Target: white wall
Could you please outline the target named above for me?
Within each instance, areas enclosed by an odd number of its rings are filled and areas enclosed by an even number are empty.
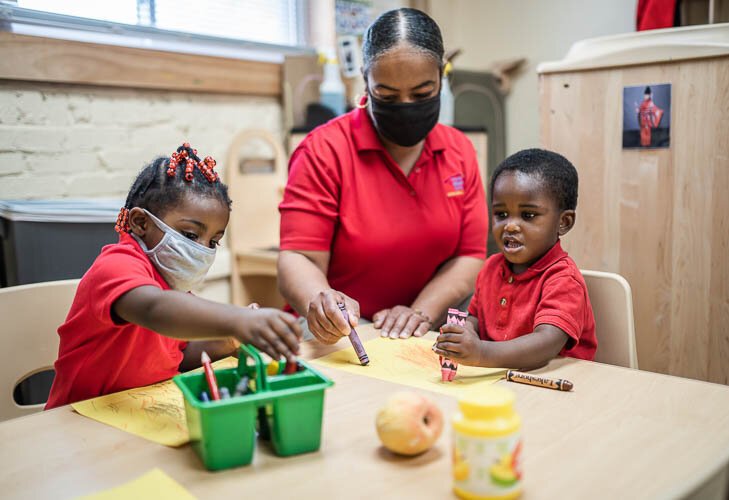
[[[527,57],[527,62],[516,79],[510,95],[506,99],[507,141],[507,154],[539,144],[537,65],[541,62],[561,59],[574,42],[587,38],[635,31],[636,0],[430,0],[430,13],[441,27],[447,49],[462,48],[463,52],[455,61],[456,68],[472,70],[486,70],[495,61],[517,57]]]
[[[212,156],[219,161],[218,171],[222,169],[229,144],[235,133],[245,128],[263,128],[281,136],[281,110],[277,99],[222,95],[0,81],[0,199],[26,199],[80,197],[125,197],[134,178],[143,166],[159,155],[169,155],[183,142],[188,141],[203,154]]]

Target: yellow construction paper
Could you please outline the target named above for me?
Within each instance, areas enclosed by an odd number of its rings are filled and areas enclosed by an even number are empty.
[[[157,443],[174,447],[189,443],[189,437],[182,394],[172,380],[169,380],[148,386],[119,392],[72,404],[73,409],[82,415]],[[237,366],[237,359],[231,357],[212,363],[216,369],[228,368]]]
[[[165,500],[180,500],[195,499],[195,497],[179,484],[157,467],[142,476],[120,486],[98,493],[82,497],[81,498],[85,500],[122,500],[132,498],[138,500],[146,499]]]
[[[505,375],[506,370],[499,368],[482,368],[459,365],[456,378],[450,382],[442,382],[438,355],[432,351],[433,340],[413,337],[408,339],[377,338],[363,343],[370,361],[368,366],[361,366],[352,346],[346,345],[340,350],[313,361],[313,363],[323,366],[343,370],[348,372],[458,397],[479,396],[485,387],[498,381]],[[368,325],[357,329],[362,330],[373,327]]]

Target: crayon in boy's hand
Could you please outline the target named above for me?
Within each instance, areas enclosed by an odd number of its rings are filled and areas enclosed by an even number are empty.
[[[361,365],[365,366],[369,364],[369,360],[368,356],[360,339],[356,331],[349,322],[349,317],[346,308],[345,304],[341,302],[337,304],[339,308],[342,313],[345,320],[350,327],[350,333],[348,337],[357,355]]]
[[[210,391],[211,399],[215,401],[220,400],[220,396],[216,378],[213,370],[211,364],[211,360],[208,354],[203,350],[201,357],[201,361],[204,369],[205,375]]]
[[[451,376],[452,371],[448,363],[448,359],[443,357],[444,356],[439,356],[439,362],[441,367],[441,371],[442,381],[444,382],[449,380]]]
[[[440,358],[442,381],[453,381],[457,373],[458,363],[442,356]],[[454,308],[449,308],[448,311],[446,324],[453,324],[463,326],[465,326],[468,313]]]

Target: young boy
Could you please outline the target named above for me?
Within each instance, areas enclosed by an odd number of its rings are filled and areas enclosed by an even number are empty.
[[[478,276],[466,326],[444,325],[433,349],[436,353],[466,365],[528,369],[542,366],[557,355],[593,360],[597,347],[594,318],[585,283],[577,266],[561,247],[559,238],[567,233],[575,224],[578,181],[576,169],[566,158],[553,152],[537,149],[522,150],[504,160],[493,173],[490,184],[492,232],[501,253],[489,257]]]

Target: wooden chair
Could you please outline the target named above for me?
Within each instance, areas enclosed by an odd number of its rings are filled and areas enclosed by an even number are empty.
[[[617,274],[597,271],[581,270],[586,283],[595,318],[598,347],[595,358],[597,362],[638,369],[638,364],[635,337],[632,295],[630,286],[626,279]]]
[[[0,421],[42,411],[44,404],[18,405],[14,399],[14,388],[23,380],[32,375],[52,368],[58,354],[59,338],[56,329],[64,322],[74,297],[79,280],[74,279],[0,288],[0,318],[2,318],[2,336],[6,353],[0,366],[0,385],[2,392],[0,399]]]
[[[287,178],[287,161],[282,145],[268,131],[251,129],[242,131],[234,138],[229,149],[225,171],[225,178],[233,203],[228,232],[228,244],[231,251],[231,287],[232,303],[239,305],[246,305],[251,302],[257,302],[263,306],[280,307],[285,303],[277,288],[277,267],[280,217],[278,210]],[[270,164],[270,159],[253,156],[241,157],[241,148],[259,140],[269,147],[273,154],[273,169],[256,170],[257,163]]]

